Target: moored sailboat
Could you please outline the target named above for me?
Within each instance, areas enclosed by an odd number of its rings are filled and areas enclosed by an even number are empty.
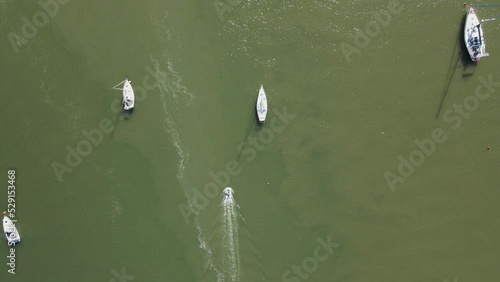
[[[483,57],[490,56],[486,51],[486,46],[484,38],[484,33],[482,27],[482,22],[480,22],[475,12],[474,8],[471,5],[468,10],[465,22],[464,33],[464,39],[466,48],[472,61],[477,62]]]
[[[123,91],[122,92],[122,102],[124,110],[131,110],[134,108],[135,102],[135,98],[134,91],[131,85],[131,81],[126,78],[126,79],[113,87],[112,89],[119,90]],[[123,88],[119,88],[120,85],[123,85]]]
[[[267,109],[268,107],[267,102],[267,98],[264,89],[262,84],[260,89],[257,100],[256,107],[258,119],[260,124],[264,123],[267,115]]]

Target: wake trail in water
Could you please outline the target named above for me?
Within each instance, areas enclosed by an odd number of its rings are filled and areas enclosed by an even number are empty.
[[[160,67],[160,62],[151,56],[150,58],[153,65],[154,75],[159,88],[162,107],[165,113],[164,128],[171,137],[173,141],[173,145],[179,158],[177,177],[179,181],[182,185],[185,193],[189,200],[191,200],[191,195],[187,179],[185,175],[185,170],[190,157],[188,148],[183,143],[179,131],[177,130],[175,120],[173,115],[176,111],[176,107],[171,107],[174,101],[175,105],[179,105],[180,97],[188,96],[188,99],[182,99],[181,103],[184,101],[187,106],[193,98],[193,96],[181,83],[181,78],[175,71],[172,64],[168,62],[168,71],[162,71]]]
[[[233,190],[229,187],[224,189],[224,193],[222,203],[222,226],[223,262],[225,276],[229,277],[231,282],[235,282],[239,281],[240,273],[239,243],[238,228],[238,213],[237,209],[238,207],[233,196]]]
[[[181,134],[177,128],[175,120],[175,116],[180,115],[180,110],[185,111],[190,108],[195,97],[192,93],[188,92],[187,88],[182,85],[182,77],[174,70],[174,65],[165,53],[166,67],[162,71],[160,62],[151,56],[150,58],[153,65],[154,77],[158,85],[162,105],[165,115],[164,124],[164,128],[171,137],[179,159],[177,167],[177,178],[187,199],[187,203],[188,207],[194,216],[193,217],[194,225],[198,234],[199,247],[203,252],[205,265],[205,269],[214,270],[219,282],[224,281],[222,274],[213,263],[212,250],[206,239],[206,233],[200,222],[199,211],[194,205],[194,196],[193,191],[195,188],[186,172],[189,167],[190,157],[189,149],[183,142],[181,138]]]

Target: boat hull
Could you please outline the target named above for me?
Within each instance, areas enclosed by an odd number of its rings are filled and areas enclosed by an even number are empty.
[[[484,48],[486,48],[484,39],[484,35],[481,23],[478,18],[473,7],[470,7],[467,14],[465,22],[464,33],[464,39],[466,48],[472,61],[477,62],[482,58],[489,55]]]
[[[3,221],[3,230],[9,245],[14,245],[20,242],[21,240],[19,233],[13,222],[6,216],[4,216]]]
[[[134,108],[135,104],[135,95],[133,89],[131,85],[131,81],[127,80],[129,79],[127,77],[125,81],[124,81],[122,94],[123,96],[123,104],[124,110],[131,110]]]
[[[261,88],[260,88],[257,100],[256,107],[258,119],[260,124],[264,123],[267,115],[267,109],[268,107],[267,102],[267,98],[263,87],[261,84]]]

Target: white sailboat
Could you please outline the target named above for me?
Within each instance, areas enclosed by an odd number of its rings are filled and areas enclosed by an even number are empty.
[[[477,62],[483,57],[489,56],[485,49],[485,43],[483,30],[481,24],[477,16],[473,7],[469,7],[465,22],[464,33],[464,37],[465,45],[470,56],[471,60]]]
[[[264,89],[262,84],[260,89],[257,100],[256,107],[259,123],[264,123],[267,115],[267,112],[268,108],[266,95]]]
[[[135,102],[135,97],[133,89],[131,85],[131,81],[126,78],[126,79],[113,87],[112,89],[119,90],[123,91],[122,92],[123,99],[122,103],[123,103],[124,110],[131,110],[134,108]],[[122,85],[123,87],[121,88],[118,87]]]
[[[8,242],[9,246],[14,245],[20,242],[21,240],[19,233],[12,220],[5,215],[4,214],[3,221],[3,227],[4,233]]]

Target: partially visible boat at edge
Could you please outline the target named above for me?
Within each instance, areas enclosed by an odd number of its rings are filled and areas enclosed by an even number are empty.
[[[4,215],[3,220],[3,227],[4,233],[8,242],[9,246],[14,245],[20,242],[21,240],[19,233],[17,229],[11,219]]]
[[[262,84],[260,89],[257,100],[256,107],[259,123],[264,123],[267,115],[267,112],[268,108],[266,95],[264,89]]]
[[[477,16],[473,7],[471,6],[468,10],[465,22],[464,33],[464,37],[465,45],[472,61],[477,62],[483,57],[489,56],[485,49],[485,43],[483,30],[480,22]]]
[[[114,86],[112,89],[119,90],[121,90],[123,98],[122,102],[124,110],[131,110],[134,108],[135,102],[135,95],[133,89],[131,85],[131,81],[126,78],[125,79],[125,80]],[[120,85],[123,85],[123,88],[119,88]]]

